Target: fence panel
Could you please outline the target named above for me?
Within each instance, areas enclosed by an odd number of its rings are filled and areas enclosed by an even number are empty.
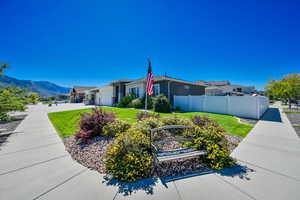
[[[215,113],[232,115],[241,117],[259,119],[269,107],[269,102],[268,98],[259,96],[253,97],[255,96],[174,96],[174,106],[179,106],[182,110],[189,111],[198,111]]]

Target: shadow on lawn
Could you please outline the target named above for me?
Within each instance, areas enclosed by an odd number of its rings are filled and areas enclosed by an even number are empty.
[[[134,182],[122,182],[115,179],[110,179],[112,178],[105,177],[105,181],[108,186],[117,186],[118,188],[118,193],[122,194],[125,196],[132,195],[130,194],[135,193],[140,190],[145,191],[146,194],[151,195],[154,193],[154,187],[161,182],[165,187],[166,188],[168,188],[168,183],[171,182],[184,179],[188,179],[188,178],[200,176],[214,173],[223,176],[235,177],[237,176],[242,179],[249,181],[251,179],[247,176],[250,172],[254,172],[256,171],[246,166],[241,166],[243,165],[236,164],[234,167],[221,170],[209,170],[211,169],[199,171],[189,174],[186,175],[172,176],[157,178],[149,178]]]

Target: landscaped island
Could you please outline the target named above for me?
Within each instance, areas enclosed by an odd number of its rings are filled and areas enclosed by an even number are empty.
[[[75,160],[87,167],[94,169],[102,173],[107,173],[120,180],[125,181],[134,181],[143,178],[155,176],[161,176],[178,175],[208,168],[219,169],[232,166],[235,162],[229,155],[232,150],[242,138],[246,136],[253,126],[248,124],[240,123],[236,117],[211,113],[195,112],[161,113],[148,112],[146,113],[140,110],[129,108],[123,108],[103,107],[100,109],[86,109],[49,113],[49,117],[61,137],[62,137],[67,150]],[[174,149],[183,148],[190,148],[207,151],[208,155],[191,158],[184,158],[165,162],[158,166],[154,170],[153,159],[151,152],[149,134],[150,129],[168,125],[183,125],[192,127],[192,129],[180,132],[185,137],[190,138],[191,142],[170,142],[160,146],[161,150],[169,151]],[[174,132],[179,133],[179,129]],[[161,131],[161,135],[166,134]]]

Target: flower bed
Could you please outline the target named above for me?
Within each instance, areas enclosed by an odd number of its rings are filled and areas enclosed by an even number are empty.
[[[241,137],[226,134],[224,130],[214,122],[206,118],[196,116],[191,119],[176,116],[172,116],[162,119],[157,115],[139,114],[139,121],[131,125],[119,119],[115,119],[115,116],[102,110],[95,110],[90,114],[84,114],[80,122],[81,129],[77,134],[66,137],[63,140],[67,150],[74,159],[83,165],[91,169],[97,170],[98,172],[110,174],[114,177],[122,181],[135,181],[144,178],[160,176],[173,176],[183,174],[187,174],[192,172],[210,168],[217,169],[232,166],[235,162],[229,155],[241,140]],[[207,150],[209,153],[207,157],[195,158],[187,158],[165,162],[161,164],[154,170],[153,160],[149,146],[149,136],[148,134],[150,129],[165,125],[173,125],[177,124],[193,126],[193,132],[184,132],[185,136],[193,138],[191,143],[184,143],[170,142],[161,147],[164,150],[169,150],[180,147],[189,146],[195,148],[201,148]]]

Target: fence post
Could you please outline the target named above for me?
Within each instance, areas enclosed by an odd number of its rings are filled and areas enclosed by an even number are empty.
[[[257,119],[261,118],[260,117],[260,105],[258,97],[255,97],[256,101],[256,106],[257,110],[256,108],[257,115]]]

